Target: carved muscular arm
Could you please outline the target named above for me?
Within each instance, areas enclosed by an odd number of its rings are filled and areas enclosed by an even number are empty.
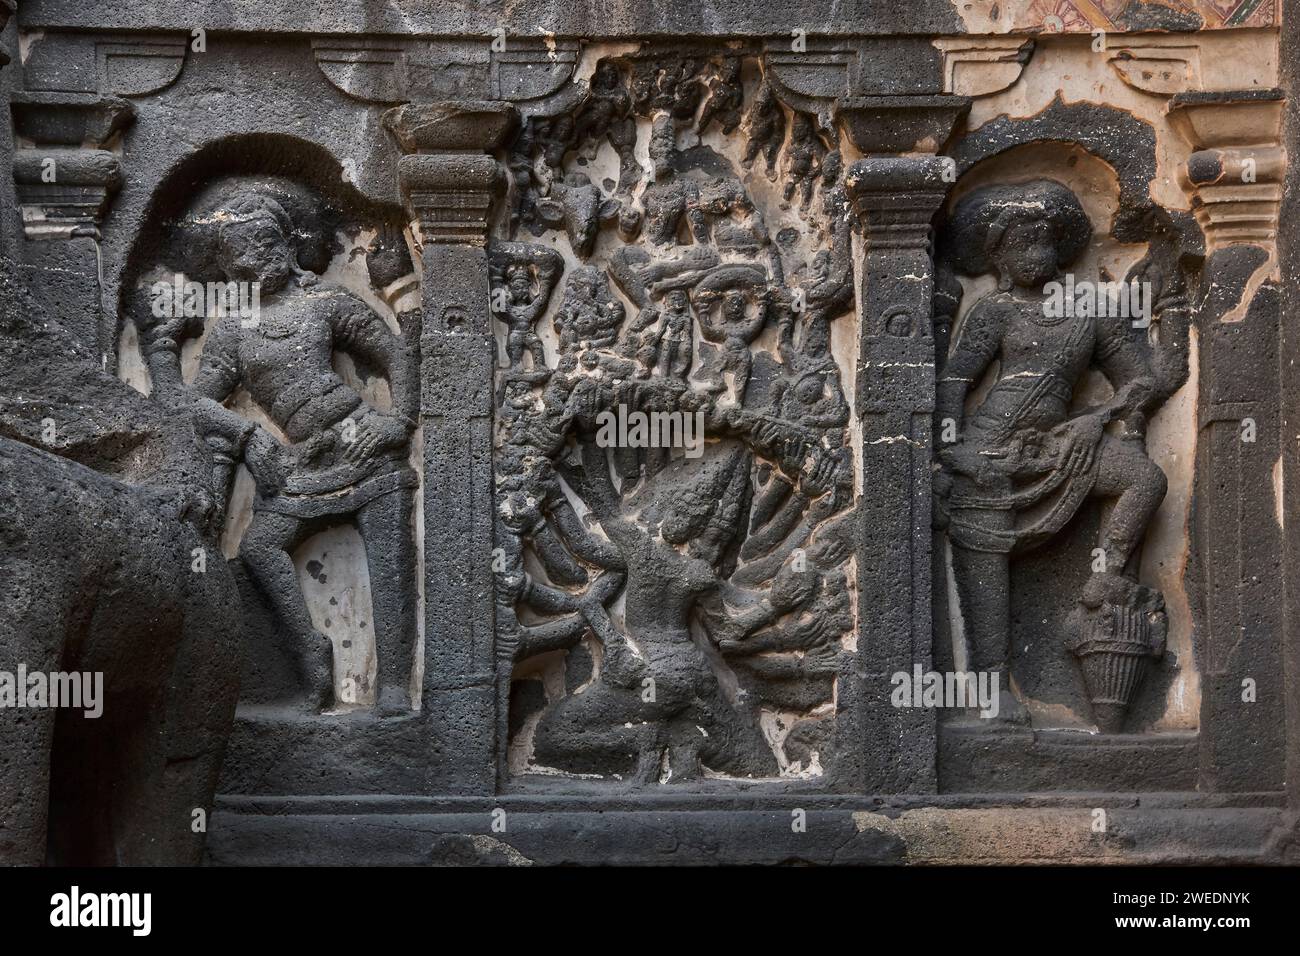
[[[200,359],[200,367],[192,389],[200,396],[221,404],[232,395],[241,380],[241,373],[238,354],[238,336],[225,321],[219,321],[204,344]]]
[[[986,299],[977,304],[965,318],[942,376],[937,384],[936,417],[939,422],[949,418],[960,425],[963,418],[965,400],[969,391],[983,375],[999,351],[1005,326],[1005,313],[998,303]]]
[[[1143,409],[1154,392],[1156,382],[1154,373],[1140,344],[1130,328],[1128,319],[1120,317],[1099,318],[1095,358],[1098,366],[1114,388],[1116,394],[1098,410],[1107,419],[1125,416]]]
[[[388,378],[393,404],[393,414],[406,422],[409,428],[414,426],[418,412],[418,380],[406,341],[400,336],[394,335],[380,317],[361,301],[347,297],[331,314],[331,325],[337,346],[379,367]]]
[[[253,459],[250,469],[264,490],[271,490],[279,483],[279,473],[272,463],[280,445],[268,432],[224,407],[222,403],[234,392],[241,379],[238,355],[238,333],[224,322],[219,322],[208,337],[202,353],[198,375],[193,386],[193,416],[196,435],[213,458],[211,484],[216,500],[216,521],[223,521],[233,482],[236,463],[243,457]]]

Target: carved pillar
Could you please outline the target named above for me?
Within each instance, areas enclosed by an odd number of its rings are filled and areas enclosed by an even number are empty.
[[[9,19],[16,10],[16,4],[15,0],[0,0],[0,33],[3,33],[7,26]],[[0,48],[0,68],[10,62],[10,57],[5,49]]]
[[[21,257],[24,271],[39,274],[39,281],[25,283],[49,308],[82,317],[70,330],[87,348],[93,348],[112,365],[116,337],[102,326],[103,307],[99,277],[99,233],[113,196],[123,180],[118,155],[106,148],[134,118],[134,108],[122,98],[92,94],[53,92],[15,92],[10,99],[15,135],[32,143],[15,151],[12,171],[26,239]]]
[[[861,426],[861,478],[863,486],[858,515],[858,649],[853,731],[864,741],[862,773],[867,792],[928,792],[936,789],[935,714],[931,709],[892,707],[890,675],[919,665],[928,672],[932,664],[931,565],[931,434],[935,387],[935,358],[932,325],[933,264],[930,247],[931,221],[946,197],[952,164],[934,155],[873,156],[852,164],[846,182],[864,233],[863,252],[856,265],[859,282],[860,333],[855,392],[856,413]],[[839,114],[850,134],[864,153],[940,147],[970,102],[962,97],[870,97],[844,103]]]
[[[388,114],[387,122],[405,151],[399,166],[400,183],[422,250],[421,397],[424,461],[424,648],[423,708],[429,716],[432,748],[428,784],[434,793],[483,794],[495,791],[497,767],[497,697],[494,658],[492,426],[495,347],[489,311],[489,284],[486,245],[492,203],[499,184],[497,161],[486,153],[499,145],[514,121],[514,109],[505,104],[468,103],[402,107]]]
[[[1275,470],[1281,449],[1280,389],[1278,349],[1280,295],[1275,245],[1286,156],[1278,141],[1283,103],[1279,90],[1255,90],[1238,93],[1186,93],[1173,97],[1169,119],[1194,149],[1182,177],[1206,237],[1207,257],[1202,285],[1206,295],[1196,315],[1200,333],[1199,422],[1190,568],[1199,607],[1196,648],[1201,675],[1199,787],[1218,791],[1266,791],[1282,789],[1284,777],[1284,694],[1281,649],[1274,636],[1282,630],[1282,608],[1276,599],[1283,542]]]

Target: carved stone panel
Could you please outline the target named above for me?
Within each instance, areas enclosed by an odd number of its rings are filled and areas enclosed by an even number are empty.
[[[1295,58],[1279,2],[1059,2],[505,4],[0,1],[0,863],[1294,862],[1299,751],[1296,624],[1295,333]],[[103,722],[28,701],[26,674],[57,688],[64,669],[104,680]]]

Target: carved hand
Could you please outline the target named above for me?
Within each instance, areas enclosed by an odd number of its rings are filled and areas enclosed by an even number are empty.
[[[1062,441],[1058,454],[1058,467],[1069,470],[1088,471],[1091,467],[1103,434],[1106,419],[1104,414],[1090,413],[1068,420],[1055,428],[1054,432]]]
[[[264,428],[258,427],[250,437],[245,448],[245,461],[260,491],[265,495],[273,495],[283,487],[285,476],[282,445]]]
[[[357,464],[367,461],[377,453],[400,447],[405,444],[408,436],[408,426],[404,421],[394,416],[377,414],[364,416],[358,425],[355,440],[345,444],[343,456],[346,461]]]

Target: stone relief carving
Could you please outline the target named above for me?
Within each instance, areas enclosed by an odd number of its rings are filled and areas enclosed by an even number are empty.
[[[198,269],[222,283],[254,285],[261,293],[255,318],[224,314],[206,330],[194,381],[182,383],[179,355],[185,340],[204,331],[201,317],[158,318],[139,308],[153,383],[200,408],[219,408],[239,391],[247,395],[272,428],[246,421],[231,464],[245,463],[256,484],[252,521],[242,539],[240,557],[277,616],[279,637],[298,674],[301,705],[313,712],[330,705],[333,682],[331,640],[314,627],[299,586],[292,552],[310,536],[330,526],[354,522],[364,542],[371,584],[377,665],[376,710],[383,717],[411,712],[410,682],[416,638],[416,561],[411,515],[418,478],[408,461],[418,390],[412,347],[404,334],[394,333],[369,303],[302,266],[297,240],[304,232],[276,195],[284,184],[248,178],[219,184],[206,194],[190,225],[199,231],[204,258]],[[386,382],[390,400],[384,408],[358,392],[334,367],[341,352]],[[391,234],[377,242],[369,264],[374,285],[381,289],[410,266]],[[319,200],[295,188],[293,198],[308,207]],[[224,512],[234,468],[228,468],[222,498]]]
[[[936,418],[939,423],[936,521],[952,543],[953,569],[970,670],[1010,674],[1011,619],[1009,561],[1060,534],[1087,498],[1104,498],[1110,506],[1100,528],[1089,579],[1069,617],[1068,646],[1079,661],[1097,724],[1106,732],[1119,732],[1148,660],[1162,655],[1167,621],[1160,593],[1137,582],[1137,560],[1147,528],[1166,491],[1166,477],[1144,448],[1147,417],[1186,380],[1190,287],[1171,234],[1155,234],[1148,253],[1112,291],[1095,295],[1053,299],[1092,236],[1092,225],[1074,192],[1057,181],[1037,180],[1020,184],[985,186],[965,196],[950,214],[946,238],[954,268],[965,275],[993,274],[998,287],[970,307],[948,350],[937,385]],[[1101,371],[1114,393],[1100,404],[1076,408],[1076,384],[1090,368]],[[1002,688],[1000,720],[1025,723],[1028,715],[1007,682]]]
[[[1205,4],[1097,14],[1111,45],[1090,49],[1091,12],[1052,31],[1016,12],[960,11],[946,27],[919,10],[794,42],[723,10],[713,39],[644,39],[632,9],[609,35],[459,36],[488,14],[470,10],[443,35],[436,11],[364,18],[327,11],[295,28],[242,36],[257,11],[212,33],[215,56],[199,57],[167,23],[141,28],[52,0],[25,9],[4,79],[13,122],[12,193],[0,254],[58,321],[23,302],[10,319],[8,271],[0,281],[0,566],[6,583],[0,652],[97,668],[124,694],[111,739],[154,740],[130,764],[97,757],[90,774],[65,769],[93,738],[59,719],[27,726],[0,710],[0,733],[25,762],[21,779],[1,783],[0,859],[193,863],[203,838],[176,828],[190,807],[209,807],[230,728],[216,860],[282,860],[295,839],[387,860],[648,858],[617,814],[660,813],[659,785],[695,816],[663,830],[679,859],[952,859],[932,833],[975,833],[934,794],[1007,794],[980,822],[1032,827],[1058,791],[1179,793],[1126,819],[1123,835],[1182,832],[1163,815],[1174,804],[1207,832],[1166,853],[1252,860],[1291,852],[1275,818],[1285,785],[1286,607],[1268,600],[1284,567],[1286,390],[1290,369],[1278,212],[1286,191],[1285,75],[1265,7],[1197,32]],[[997,719],[891,698],[891,678],[910,668],[1003,674]],[[259,291],[255,316],[152,311],[149,284],[171,276]],[[144,781],[108,827],[47,827],[104,776]],[[1138,315],[1060,308],[1052,284],[1111,282],[1146,286]],[[326,575],[303,564],[327,536],[360,604],[322,622]],[[811,831],[755,852],[790,793],[826,796]],[[196,91],[245,94],[259,108],[214,112]],[[925,810],[904,820],[871,809],[887,793]],[[159,611],[144,649],[132,600]],[[359,660],[367,686],[354,698],[336,690]],[[40,616],[65,605],[88,609],[90,625]],[[373,632],[352,658],[338,622]],[[57,441],[36,433],[43,402],[56,409]],[[194,550],[213,556],[205,579],[184,572]],[[1103,838],[1050,853],[1111,853]],[[1258,706],[1242,707],[1242,675],[1259,684]],[[26,600],[42,576],[55,581],[46,604]],[[592,852],[573,833],[611,834]],[[320,122],[296,122],[317,96]]]
[[[811,117],[798,113],[786,161],[793,173],[782,191],[756,200],[748,167],[761,146],[772,168],[779,155],[782,109],[750,61],[753,104],[745,111],[743,58],[667,54],[600,61],[588,96],[570,116],[534,117],[523,127],[508,155],[513,175],[507,234],[525,230],[570,253],[562,291],[550,318],[554,357],[528,328],[544,314],[563,259],[552,247],[507,238],[491,243],[497,315],[507,329],[498,440],[499,648],[517,675],[514,713],[516,767],[628,780],[639,786],[711,775],[754,777],[820,773],[833,751],[834,691],[854,619],[847,567],[854,473],[847,432],[851,417],[831,343],[830,325],[853,306],[848,234],[838,157]],[[700,424],[697,447],[675,449],[628,434],[607,441],[606,425],[617,419]],[[565,675],[541,707],[525,686],[548,670]],[[607,142],[618,172],[597,186],[588,172]],[[635,162],[638,122],[651,166]],[[747,117],[749,145],[730,139]]]

